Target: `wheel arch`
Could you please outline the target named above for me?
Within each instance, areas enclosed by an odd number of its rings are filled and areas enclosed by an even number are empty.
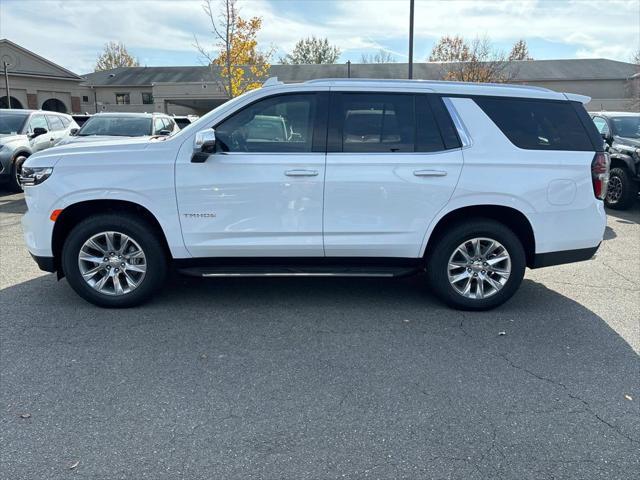
[[[488,218],[499,222],[505,225],[513,231],[522,243],[526,257],[527,266],[533,265],[535,254],[535,236],[531,223],[524,213],[514,208],[501,205],[485,204],[460,207],[448,212],[438,220],[428,239],[423,255],[426,258],[438,240],[452,225],[466,221],[472,218]]]
[[[56,271],[59,279],[64,276],[61,260],[62,249],[67,236],[78,223],[90,215],[105,213],[125,213],[132,214],[144,219],[153,229],[158,235],[161,241],[165,254],[169,260],[172,256],[166,236],[158,220],[153,213],[143,206],[134,202],[123,200],[110,200],[99,199],[82,201],[72,204],[63,209],[56,219],[53,229],[52,236],[52,250]]]
[[[624,168],[630,171],[631,174],[637,174],[633,160],[629,155],[621,154],[612,154],[610,158],[611,162],[610,168]]]

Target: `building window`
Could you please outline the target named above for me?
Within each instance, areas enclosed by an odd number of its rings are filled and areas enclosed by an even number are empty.
[[[153,96],[151,92],[142,92],[142,103],[145,104],[153,104],[154,102]]]
[[[83,95],[82,98],[82,102],[84,103],[88,103],[89,101],[89,97],[87,95]]]
[[[116,100],[116,104],[130,104],[130,94],[128,93],[116,93],[115,96]]]

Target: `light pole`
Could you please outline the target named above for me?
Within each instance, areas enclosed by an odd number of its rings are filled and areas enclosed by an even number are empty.
[[[410,14],[409,37],[409,49],[408,72],[408,78],[411,79],[413,78],[413,47],[414,25],[414,0],[410,0]]]
[[[10,109],[12,108],[11,103],[11,98],[9,86],[8,69],[8,67],[11,65],[5,61],[4,64],[4,69],[5,83],[7,95],[7,100],[8,108]]]

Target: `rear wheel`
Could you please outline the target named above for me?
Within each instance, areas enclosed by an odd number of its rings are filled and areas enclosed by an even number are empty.
[[[525,252],[519,239],[510,229],[498,222],[487,219],[479,219],[456,225],[438,239],[429,255],[427,263],[427,274],[434,293],[443,301],[452,307],[467,310],[485,310],[493,308],[507,301],[515,292],[521,283],[526,265]]]
[[[634,182],[629,173],[625,168],[612,168],[610,172],[609,182],[605,199],[605,205],[609,208],[622,210],[631,207],[638,193],[638,185]]]
[[[144,221],[132,215],[101,214],[81,222],[71,231],[64,244],[62,255],[63,270],[71,287],[84,299],[94,304],[104,307],[128,307],[140,304],[147,300],[161,287],[167,272],[167,261],[162,245],[151,227]]]
[[[18,155],[12,163],[8,187],[10,191],[19,193],[23,191],[19,181],[19,176],[21,172],[22,166],[28,157],[22,155]]]

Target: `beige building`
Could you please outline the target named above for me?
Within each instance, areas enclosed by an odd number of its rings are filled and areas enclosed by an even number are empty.
[[[126,67],[79,76],[8,40],[0,39],[0,67],[7,61],[13,108],[39,108],[76,113],[108,111],[135,112],[165,112],[171,114],[203,114],[227,100],[218,75],[208,66],[162,67]],[[525,84],[549,88],[558,91],[582,94],[593,98],[587,108],[591,110],[609,110],[638,111],[640,107],[640,73],[638,65],[605,59],[573,59],[569,60],[545,60],[514,62],[511,83]],[[404,79],[407,73],[407,64],[389,63],[382,64],[284,65],[272,65],[270,74],[285,82],[298,82],[318,78],[371,78]],[[445,66],[434,63],[418,63],[413,66],[415,79],[439,80],[443,78]],[[0,107],[7,106],[4,82],[0,82]]]

